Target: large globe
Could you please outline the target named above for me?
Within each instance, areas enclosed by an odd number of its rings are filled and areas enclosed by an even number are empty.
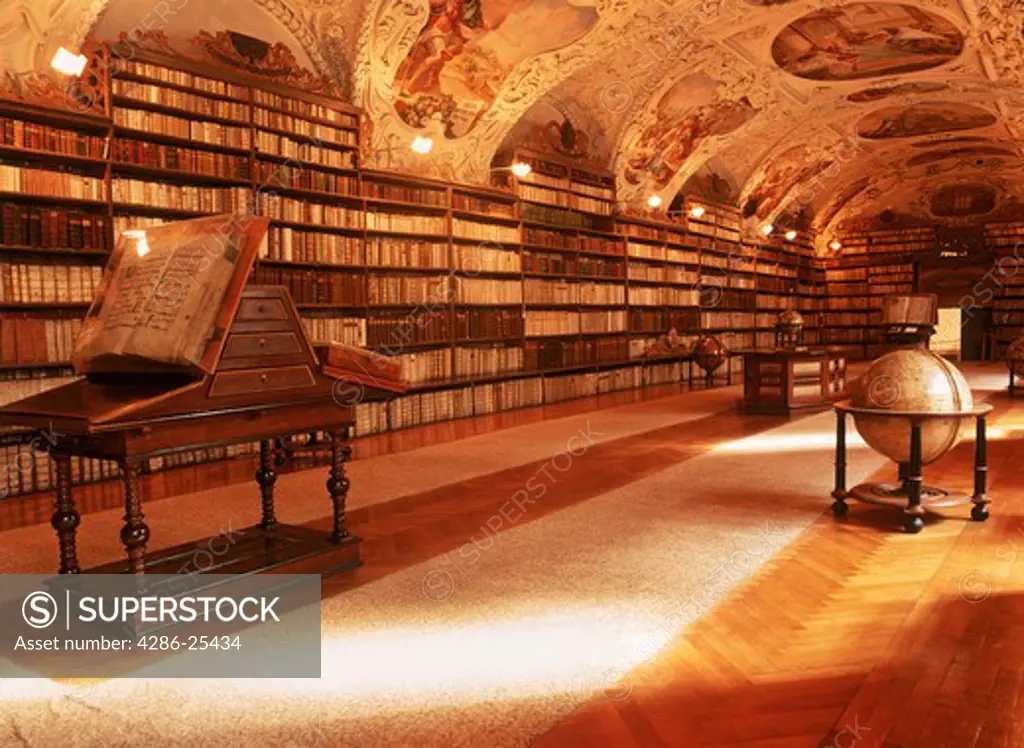
[[[802,329],[804,325],[804,320],[801,314],[795,310],[785,310],[778,317],[776,327],[787,330],[798,331]]]
[[[692,353],[694,361],[707,373],[711,373],[721,366],[727,358],[728,353],[723,343],[717,338],[713,336],[702,336],[693,346]]]
[[[1009,367],[1019,376],[1024,376],[1024,335],[1013,341],[1007,349],[1006,357],[1006,361]]]
[[[967,413],[962,416],[928,418],[922,421],[922,462],[927,464],[939,459],[959,442],[973,417],[969,413],[973,407],[973,400],[969,386],[960,371],[944,358],[924,348],[913,348],[894,351],[875,360],[852,388],[852,402],[854,406],[878,411],[878,415],[858,413],[854,416],[857,430],[870,447],[898,463],[908,463],[910,454],[910,428],[906,418],[890,415],[895,412],[930,413]]]

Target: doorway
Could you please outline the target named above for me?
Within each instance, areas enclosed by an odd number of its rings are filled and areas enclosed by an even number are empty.
[[[962,327],[963,317],[962,310],[958,307],[939,308],[938,323],[935,333],[930,342],[931,351],[948,358],[963,360],[962,339]]]

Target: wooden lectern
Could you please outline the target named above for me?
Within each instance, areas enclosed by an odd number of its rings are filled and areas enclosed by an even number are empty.
[[[175,573],[208,539],[146,555],[151,530],[144,521],[139,488],[140,467],[146,459],[171,453],[241,442],[260,442],[257,480],[263,504],[260,523],[235,534],[235,541],[207,572],[247,573],[289,566],[289,571],[334,571],[359,565],[358,539],[347,530],[345,504],[349,486],[344,467],[352,452],[346,442],[357,403],[387,398],[406,389],[395,368],[364,351],[361,357],[350,350],[323,366],[305,333],[289,292],[283,287],[244,286],[266,228],[267,220],[244,216],[220,216],[150,228],[122,241],[112,256],[77,345],[75,368],[86,377],[0,409],[0,423],[48,429],[56,434],[51,453],[56,465],[56,507],[51,522],[59,539],[60,573],[77,573],[76,533],[80,519],[72,497],[70,459],[73,455],[117,461],[122,468],[125,490],[125,522],[121,534],[128,561],[96,568],[92,572]],[[332,445],[327,488],[334,515],[331,532],[281,524],[275,519],[272,439],[310,431],[328,432]],[[208,262],[195,262],[195,251],[209,252]]]

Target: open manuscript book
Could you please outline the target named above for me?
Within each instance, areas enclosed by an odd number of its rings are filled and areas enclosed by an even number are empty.
[[[226,342],[234,335],[240,342],[247,332],[232,328],[242,302],[245,286],[268,227],[268,219],[246,215],[221,215],[154,226],[123,233],[110,258],[76,344],[74,364],[78,374],[186,373],[198,378],[216,372]],[[333,379],[351,379],[397,393],[406,390],[399,367],[390,360],[366,350],[332,343],[317,343],[319,373]],[[280,289],[289,308],[280,319],[294,320],[292,331],[312,356],[313,352],[287,291]]]

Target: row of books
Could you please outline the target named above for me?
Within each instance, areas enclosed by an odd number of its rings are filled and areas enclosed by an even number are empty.
[[[469,309],[461,308],[456,310],[455,317],[455,326],[456,336],[459,340],[476,339],[517,339],[522,337],[524,333],[524,318],[521,310],[476,309]]]
[[[651,332],[657,334],[661,334],[673,328],[681,333],[685,331],[698,329],[700,321],[698,309],[687,309],[668,311],[630,309],[629,314],[629,331],[634,332]]]
[[[527,339],[525,346],[525,371],[554,369],[575,366],[583,366],[614,363],[629,360],[629,340],[622,337],[576,339]]]
[[[352,170],[357,168],[357,156],[354,150],[343,150],[324,145],[318,141],[298,139],[282,133],[257,130],[255,134],[255,144],[257,158],[265,154],[270,156],[293,160],[308,168],[322,168]]]
[[[253,111],[253,121],[256,126],[287,132],[319,143],[348,146],[353,147],[357,145],[357,133],[349,129],[344,129],[274,110],[259,107],[255,107]]]
[[[56,475],[55,464],[46,451],[29,444],[0,446],[0,498],[28,494],[52,489],[56,484]],[[71,460],[71,478],[73,484],[91,483],[116,477],[121,473],[116,462],[76,457]]]
[[[137,101],[181,110],[195,117],[214,117],[219,119],[230,120],[243,124],[248,122],[249,114],[248,104],[241,101],[224,98],[211,98],[198,93],[187,92],[180,89],[129,80],[115,78],[112,82],[113,95],[130,100],[129,104]]]
[[[448,276],[415,276],[370,275],[367,281],[368,292],[367,297],[369,305],[425,305],[429,307],[446,306],[451,294],[451,286]]]
[[[735,312],[707,311],[702,310],[700,314],[701,318],[701,325],[702,329],[744,329],[754,327],[755,315],[750,312]]]
[[[135,131],[190,140],[203,144],[248,150],[252,142],[250,128],[223,124],[216,122],[188,119],[142,109],[130,109],[117,107],[113,111],[113,119],[116,126]]]
[[[262,191],[257,191],[257,203],[260,215],[274,219],[317,226],[359,229],[363,227],[363,212],[343,206],[288,198]]]
[[[477,305],[517,305],[523,303],[523,286],[519,280],[509,281],[496,279],[478,278],[459,278],[457,285],[457,301],[462,304]]]
[[[469,195],[455,191],[451,197],[451,206],[453,210],[477,213],[508,218],[512,218],[516,216],[515,202],[496,199],[490,199],[473,195]]]
[[[667,287],[654,287],[633,286],[629,287],[629,304],[637,306],[700,306],[701,298],[700,292],[693,288]]]
[[[261,248],[261,256],[269,259],[288,262],[319,263],[330,265],[362,265],[364,261],[363,247],[365,241],[358,237],[317,231],[304,231],[287,227],[271,226],[268,232],[268,240]],[[366,240],[365,245],[369,251],[375,240]]]
[[[9,117],[0,117],[0,145],[97,159],[105,158],[106,138],[48,126]]]
[[[313,310],[302,313],[301,320],[302,324],[311,340],[321,342],[336,342],[352,346],[365,348],[368,344],[367,325],[368,320],[364,318],[330,316],[326,311],[322,313],[317,310]]]
[[[203,187],[125,178],[115,178],[110,181],[113,202],[203,213],[225,213],[246,212],[251,206],[251,189],[240,187]]]
[[[627,328],[627,314],[625,310],[609,310],[597,311],[591,310],[579,312],[580,318],[580,331],[584,334],[593,334],[625,332]]]
[[[368,197],[393,201],[439,207],[447,207],[447,194],[445,190],[403,185],[390,182],[377,182],[364,178],[362,185],[362,194]]]
[[[367,345],[372,348],[381,350],[389,355],[402,351],[406,345],[441,344],[448,342],[451,336],[451,315],[445,310],[427,311],[399,316],[377,317],[366,320],[366,333]]]
[[[525,313],[525,335],[529,337],[556,336],[578,335],[580,331],[580,319],[578,313],[569,313],[556,311],[530,310]]]
[[[439,242],[412,238],[369,237],[366,241],[366,264],[373,266],[388,266],[408,268],[447,268],[449,264],[448,259],[448,244]]]
[[[106,199],[106,187],[103,179],[75,173],[51,171],[40,169],[26,168],[8,164],[0,164],[0,192],[7,192],[50,197],[101,201]]]
[[[255,104],[281,110],[304,117],[335,123],[341,126],[351,128],[358,127],[358,119],[356,115],[333,108],[325,105],[283,95],[258,88],[253,88],[253,100]]]
[[[401,233],[426,234],[441,235],[447,233],[445,217],[429,215],[396,213],[368,210],[365,213],[365,226],[367,230],[386,231]]]
[[[393,356],[394,361],[401,366],[402,375],[405,380],[411,384],[452,379],[452,358],[448,349],[439,349],[400,354]]]
[[[106,216],[98,213],[56,208],[34,206],[8,201],[0,201],[0,244],[17,247],[24,246],[40,248],[89,249],[110,250],[112,241],[109,222]]]
[[[197,91],[243,100],[248,98],[248,88],[240,85],[221,80],[193,74],[178,69],[146,63],[117,55],[118,47],[114,46],[115,62],[114,73],[122,72],[156,81],[193,89]]]
[[[358,195],[358,181],[354,176],[340,173],[320,170],[289,162],[284,163],[261,161],[257,163],[257,178],[260,183],[259,190],[264,191],[271,190],[276,187],[299,189],[350,196]]]
[[[350,306],[362,306],[366,304],[366,284],[363,276],[336,272],[326,273],[309,270],[295,270],[259,266],[254,269],[253,279],[256,284],[281,285],[286,286],[297,304],[330,304]]]
[[[98,266],[56,265],[38,265],[11,263],[0,263],[0,303],[17,304],[50,303],[86,303],[91,301],[102,276],[102,268]]]
[[[466,239],[517,244],[519,243],[519,233],[517,228],[501,224],[471,221],[458,218],[453,218],[452,223],[452,232],[454,236]]]
[[[454,248],[456,267],[468,275],[483,273],[519,273],[521,269],[521,261],[519,253],[489,246],[485,244],[466,246],[458,246]]]
[[[829,311],[822,314],[821,322],[822,326],[854,326],[875,325],[881,323],[881,312],[879,309],[868,314],[836,312]]]
[[[569,305],[616,305],[625,304],[626,288],[619,284],[580,282],[570,283],[566,281],[526,278],[523,285],[524,300],[528,304],[542,305],[546,304]]]
[[[505,373],[522,371],[524,364],[524,348],[512,346],[494,346],[487,347],[458,347],[454,348],[455,375],[459,377],[486,377]]]
[[[151,168],[246,180],[251,179],[250,162],[247,156],[188,148],[133,139],[115,138],[113,142],[113,159],[118,162]]]
[[[70,360],[74,350],[74,345],[81,326],[81,320],[77,318],[42,318],[20,314],[0,313],[0,364],[9,365],[24,365],[62,363]]]

